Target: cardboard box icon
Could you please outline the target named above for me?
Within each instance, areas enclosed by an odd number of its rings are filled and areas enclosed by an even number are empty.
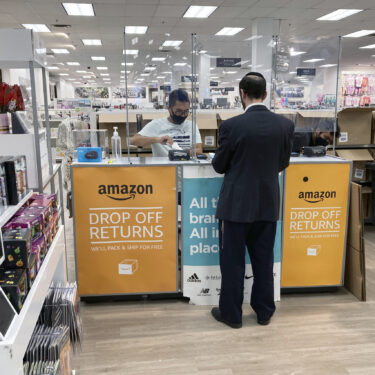
[[[321,245],[310,245],[307,249],[307,256],[315,256],[319,255],[319,254],[321,250]]]
[[[138,260],[134,259],[124,259],[119,265],[119,274],[122,275],[131,275],[135,273],[138,269],[139,267]]]

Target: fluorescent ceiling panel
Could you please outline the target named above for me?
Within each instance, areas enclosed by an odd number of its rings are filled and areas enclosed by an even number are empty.
[[[72,66],[78,66],[81,64],[78,62],[67,62],[67,65]]]
[[[375,33],[375,30],[362,30],[355,32],[354,32],[343,36],[346,37],[353,38],[357,38],[369,35]]]
[[[100,66],[96,67],[97,70],[108,70],[108,67]]]
[[[105,61],[105,57],[103,56],[93,56],[90,58],[94,61]]]
[[[338,21],[342,19],[363,11],[363,9],[337,9],[336,11],[332,12],[321,17],[316,20],[320,21]]]
[[[174,66],[183,66],[187,65],[187,63],[181,62],[179,63],[175,63]]]
[[[59,67],[53,66],[51,66],[46,68],[49,70],[59,70]]]
[[[326,59],[315,58],[315,59],[304,60],[303,62],[306,63],[312,63],[316,62],[323,61]]]
[[[138,55],[139,51],[140,50],[132,49],[127,49],[126,51],[126,55]],[[123,51],[123,55],[125,53],[124,49]]]
[[[167,59],[164,57],[154,57],[153,56],[152,61],[164,61]]]
[[[231,36],[235,35],[241,31],[245,29],[244,28],[236,27],[224,27],[215,34],[215,35],[220,36]]]
[[[99,39],[82,39],[83,44],[86,46],[100,46],[102,45],[102,41]]]
[[[296,56],[301,55],[306,53],[307,52],[300,51],[296,51],[292,50],[294,51],[291,50],[290,52],[290,56]]]
[[[148,26],[126,26],[125,29],[125,33],[128,34],[146,34],[147,30],[148,30]]]
[[[133,66],[134,64],[134,62],[127,62],[127,66]],[[123,66],[125,66],[125,63],[123,62],[120,64]]]
[[[370,45],[365,46],[359,48],[361,49],[374,49],[375,48],[375,44],[372,44]]]
[[[90,3],[62,3],[63,6],[66,12],[69,16],[95,16],[93,5]]]
[[[218,8],[215,6],[190,6],[183,16],[185,18],[207,18]]]
[[[23,27],[27,29],[30,29],[36,32],[51,32],[49,28],[44,24],[22,24]]]
[[[326,68],[333,67],[337,66],[337,64],[325,64],[323,65],[318,66],[321,68]]]
[[[167,40],[161,45],[164,47],[179,47],[183,42],[184,41],[176,40]]]
[[[54,48],[50,49],[56,54],[69,54],[70,52],[66,49],[52,49]]]

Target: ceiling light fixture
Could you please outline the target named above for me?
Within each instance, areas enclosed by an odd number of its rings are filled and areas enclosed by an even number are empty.
[[[78,62],[67,62],[67,65],[72,66],[78,66],[81,64]]]
[[[354,32],[343,36],[343,37],[356,38],[357,38],[369,35],[375,33],[375,30],[359,30],[361,31]]]
[[[127,62],[127,66],[133,66],[134,64],[134,62]],[[125,66],[125,63],[123,62],[120,64],[123,66]]]
[[[337,64],[325,64],[323,65],[318,66],[321,68],[326,68],[333,67],[337,66]]]
[[[66,12],[69,16],[95,16],[95,11],[94,13],[93,5],[90,3],[62,3],[63,6]]]
[[[164,61],[167,59],[164,57],[154,57],[153,56],[152,61]]]
[[[99,39],[82,39],[82,43],[86,46],[100,46],[102,45],[102,41]]]
[[[363,9],[337,9],[336,11],[332,12],[321,17],[316,20],[320,21],[337,21],[363,11]]]
[[[139,50],[133,49],[127,49],[126,51],[126,55],[138,55]],[[123,50],[123,54],[125,54],[125,50]]]
[[[218,8],[215,6],[190,6],[183,16],[185,18],[207,18]]]
[[[164,47],[179,47],[183,42],[184,41],[176,40],[167,40],[161,45]]]
[[[76,73],[78,73],[82,74],[83,72],[83,74],[88,72],[84,70],[77,70]]]
[[[235,35],[241,31],[245,29],[244,28],[236,27],[224,27],[215,34],[215,35],[220,36],[231,36]]]
[[[301,55],[307,53],[302,51],[297,51],[291,50],[290,52],[290,56],[296,56]]]
[[[44,24],[22,24],[22,25],[24,28],[33,30],[35,32],[51,32],[49,28]]]
[[[105,57],[103,56],[93,56],[90,58],[94,61],[105,61]]]
[[[148,30],[148,26],[126,26],[125,29],[125,33],[128,34],[146,34],[147,30]]]
[[[181,62],[177,63],[175,63],[174,66],[183,66],[187,65],[187,63]]]
[[[69,54],[70,52],[66,49],[59,49],[55,48],[54,50],[52,47],[51,51],[56,54]]]
[[[100,66],[96,67],[97,70],[108,70],[108,67]]]
[[[69,74],[67,73],[61,73],[58,75],[63,76],[69,76]]]
[[[369,45],[361,47],[359,48],[361,49],[374,49],[375,48],[375,44],[371,44],[373,45]]]
[[[256,35],[252,36],[244,40],[245,41],[250,41],[260,39],[264,36],[261,35]]]
[[[326,59],[315,58],[315,59],[304,60],[303,62],[306,63],[312,63],[316,62],[323,61]]]
[[[108,76],[111,74],[107,73],[101,73],[100,76],[105,76],[103,77]]]
[[[145,70],[148,71],[152,71],[156,70],[156,67],[145,67]]]
[[[53,66],[51,66],[46,68],[49,70],[59,70],[59,67]]]

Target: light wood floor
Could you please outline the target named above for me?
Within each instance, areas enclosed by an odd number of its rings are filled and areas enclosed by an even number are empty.
[[[210,308],[194,306],[180,300],[142,302],[82,303],[81,310],[84,332],[83,351],[74,356],[73,364],[77,375],[142,375],[246,375],[250,374],[299,375],[326,375],[344,374],[371,375],[375,373],[375,227],[366,227],[367,289],[368,303],[360,302],[343,288],[334,293],[283,295],[271,324],[264,327],[256,324],[254,315],[248,306],[244,307],[243,329],[233,330],[213,320],[210,315]],[[68,224],[69,278],[74,281],[74,261],[71,225]]]

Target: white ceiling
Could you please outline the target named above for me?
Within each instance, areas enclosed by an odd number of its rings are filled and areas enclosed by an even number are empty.
[[[219,49],[218,54],[238,48],[237,56],[241,56],[244,49],[251,52],[251,42],[243,42],[252,34],[251,30],[253,19],[260,17],[265,17],[282,20],[280,34],[283,40],[312,37],[335,37],[364,29],[375,29],[375,0],[207,0],[203,2],[187,0],[92,0],[96,17],[80,17],[68,16],[58,0],[16,0],[8,1],[0,0],[0,28],[20,28],[23,23],[43,23],[48,25],[53,32],[66,32],[68,39],[61,35],[45,33],[41,35],[48,48],[67,48],[72,52],[68,55],[56,55],[48,60],[49,65],[70,61],[80,61],[81,67],[71,67],[59,65],[60,70],[51,74],[69,73],[71,78],[81,77],[75,70],[90,70],[100,76],[96,66],[108,66],[113,85],[119,83],[123,49],[123,33],[125,25],[149,25],[147,34],[138,36],[138,43],[127,48],[139,49],[141,53],[131,70],[141,72],[145,64],[152,61],[145,56],[166,56],[157,50],[165,39],[183,40],[180,51],[172,49],[166,63],[152,63],[158,65],[157,74],[168,69],[168,62],[181,61],[184,56],[190,59],[189,53],[191,48],[191,32],[196,33],[203,49]],[[359,50],[360,45],[375,44],[375,37],[364,37],[356,39],[345,39],[343,43],[343,65],[352,65],[359,64],[366,65],[375,64],[375,58],[371,57],[375,50]],[[208,19],[185,19],[181,17],[190,5],[214,5],[219,7]],[[315,19],[339,8],[350,8],[364,9],[366,10],[337,22],[322,22]],[[213,35],[222,28],[227,26],[244,27],[243,31],[232,37],[217,37]],[[103,46],[83,46],[81,39],[102,39]],[[106,62],[92,62],[90,56],[106,56]],[[68,24],[72,26],[67,29],[54,28],[52,24]],[[274,33],[278,34],[278,22],[275,21]],[[136,35],[127,37],[128,44]],[[188,74],[190,69],[187,65],[183,70]],[[97,84],[103,84],[102,80],[98,77]],[[149,40],[154,40],[150,46]]]

